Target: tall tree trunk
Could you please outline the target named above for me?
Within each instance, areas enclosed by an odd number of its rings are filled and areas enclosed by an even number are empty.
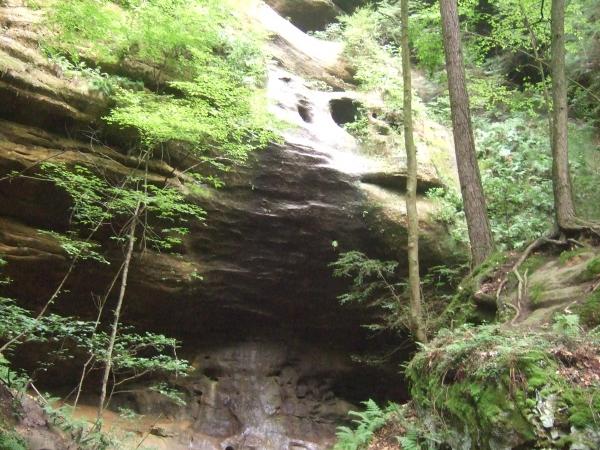
[[[466,88],[465,73],[461,46],[457,5],[457,0],[440,0],[440,6],[448,81],[455,148],[458,171],[472,254],[472,264],[475,266],[483,262],[493,250],[494,246],[476,155],[471,120],[468,94]]]
[[[553,174],[553,185],[556,221],[559,228],[568,228],[572,225],[575,218],[575,212],[572,194],[572,187],[569,169],[568,150],[568,127],[567,84],[565,70],[565,37],[564,33],[565,5],[565,0],[552,0],[551,17],[551,59],[553,107],[552,118],[553,122],[552,139]]]
[[[410,54],[408,38],[408,0],[401,0],[401,47],[403,82],[403,113],[406,155],[407,155],[407,181],[406,204],[408,219],[408,263],[410,298],[410,316],[412,330],[417,341],[422,342],[428,342],[423,322],[419,267],[419,229],[417,205],[417,159],[413,133],[412,110],[412,88]]]
[[[138,200],[133,216],[132,216],[127,239],[127,248],[123,266],[119,294],[116,307],[114,313],[112,328],[107,351],[106,359],[101,388],[101,393],[99,402],[96,426],[99,430],[102,425],[102,418],[106,401],[108,381],[112,368],[113,353],[119,326],[121,312],[125,296],[127,286],[129,269],[133,253],[134,247],[136,230],[140,212],[141,204]]]

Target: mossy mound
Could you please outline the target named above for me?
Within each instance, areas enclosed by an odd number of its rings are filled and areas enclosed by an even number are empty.
[[[28,450],[27,442],[15,431],[17,409],[15,405],[16,401],[11,392],[5,385],[3,382],[0,382],[0,450]]]
[[[8,431],[0,430],[0,450],[27,450],[26,444],[22,438],[19,435],[12,431]]]
[[[407,368],[407,374],[412,384],[411,393],[423,422],[453,448],[497,449],[502,448],[599,448],[600,444],[600,337],[588,334],[575,336],[548,332],[524,333],[487,325],[476,327],[462,327],[455,331],[441,331],[436,339],[416,355]]]
[[[479,324],[495,322],[497,313],[497,306],[495,295],[497,279],[497,273],[503,273],[511,263],[510,257],[506,253],[498,252],[490,256],[486,261],[476,268],[462,280],[455,293],[443,314],[436,320],[433,328],[436,330],[444,328],[455,328],[467,324]]]
[[[597,290],[590,295],[579,308],[577,311],[580,317],[582,325],[591,329],[600,326],[600,290]]]
[[[593,279],[600,275],[600,256],[599,256],[592,259],[587,263],[585,271],[583,275],[584,275],[584,279],[587,280]]]

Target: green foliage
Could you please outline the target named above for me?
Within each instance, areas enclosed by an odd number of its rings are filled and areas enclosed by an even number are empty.
[[[143,373],[184,375],[189,371],[190,367],[187,361],[177,358],[176,353],[178,341],[160,334],[148,332],[134,333],[131,327],[121,327],[113,352],[112,360],[114,373],[127,375],[132,373],[138,375]],[[98,359],[104,361],[106,357],[105,352],[108,342],[108,335],[101,333],[95,333],[91,342],[94,347],[91,352],[96,355]]]
[[[349,291],[339,296],[339,300],[341,304],[354,303],[359,303],[378,310],[382,312],[380,319],[383,323],[373,323],[365,326],[373,330],[384,328],[395,329],[408,327],[408,304],[405,294],[406,284],[396,281],[395,273],[398,263],[394,261],[382,261],[368,258],[365,254],[357,251],[351,251],[340,254],[339,259],[329,265],[333,268],[333,277],[352,278],[352,283]]]
[[[30,379],[22,371],[12,368],[10,362],[3,356],[5,355],[0,354],[0,380],[5,386],[18,392],[23,392],[29,387]],[[1,426],[0,429],[1,432]]]
[[[581,319],[582,324],[588,328],[594,328],[600,326],[600,290],[596,290],[596,291],[589,295],[589,296],[578,309],[577,311]]]
[[[578,117],[588,121],[597,128],[600,123],[600,78],[598,74],[598,57],[600,48],[597,44],[598,28],[598,17],[600,13],[600,2],[596,0],[582,0],[575,2],[570,2],[568,6],[566,20],[570,32],[567,44],[567,73],[573,81],[569,84],[572,112]]]
[[[329,266],[334,269],[333,273],[334,277],[353,277],[352,291],[341,296],[340,300],[342,304],[349,302],[364,302],[370,299],[375,292],[379,293],[383,290],[389,290],[389,283],[386,284],[387,277],[392,277],[398,265],[396,261],[381,261],[367,258],[363,253],[356,251],[351,251],[340,254],[340,258]],[[374,278],[374,283],[368,283]]]
[[[488,210],[496,242],[506,249],[520,248],[546,231],[551,223],[553,211],[553,203],[551,177],[551,159],[548,148],[547,127],[542,121],[534,128],[534,124],[521,116],[514,116],[504,121],[491,123],[485,120],[476,123],[477,146],[481,150],[480,161],[482,180],[486,194]]]
[[[146,241],[158,249],[169,249],[180,242],[180,236],[186,233],[187,229],[181,226],[175,227],[152,226],[152,220],[161,224],[171,224],[176,222],[182,225],[191,219],[202,220],[205,212],[199,207],[187,201],[181,192],[171,186],[159,187],[148,183],[134,175],[126,179],[120,184],[112,184],[107,180],[96,175],[88,168],[77,165],[73,167],[55,163],[43,163],[41,166],[44,179],[52,182],[64,190],[74,202],[71,209],[74,223],[92,230],[99,225],[130,219],[139,201],[150,222],[146,221]],[[96,244],[76,239],[73,233],[67,236],[49,232],[53,237],[57,238],[69,255],[106,262],[98,252]]]
[[[28,448],[26,443],[16,432],[0,430],[0,450],[27,450]]]
[[[6,298],[0,298],[0,338],[3,340],[8,340],[23,334],[21,341],[28,342],[57,342],[67,337],[75,338],[77,340],[84,335],[93,329],[92,324],[82,321],[75,320],[71,318],[53,314],[46,315],[39,318],[35,318],[30,311],[18,306],[14,300]]]
[[[198,192],[206,182],[216,187],[222,185],[218,173],[246,160],[248,153],[276,139],[260,87],[264,81],[266,63],[261,47],[265,35],[245,23],[239,12],[248,7],[248,2],[205,0],[186,1],[180,0],[70,0],[52,3],[44,13],[51,30],[44,47],[51,60],[67,79],[78,78],[86,80],[91,90],[109,98],[110,110],[103,119],[113,135],[118,128],[138,137],[126,157],[129,167],[119,168],[113,160],[91,166],[42,163],[38,177],[55,185],[71,199],[70,228],[65,232],[41,231],[56,240],[74,263],[86,260],[107,263],[115,245],[125,245],[132,220],[137,221],[135,241],[142,251],[149,247],[157,251],[176,250],[187,232],[189,221],[203,221],[204,211],[185,197],[187,190],[153,178],[148,167],[167,157],[185,162],[189,167],[178,168],[190,191]],[[7,299],[1,305],[3,312],[0,331],[7,338],[22,336],[14,345],[23,341],[58,342],[66,341],[88,354],[94,363],[110,364],[116,386],[148,374],[184,374],[190,367],[176,356],[177,341],[160,334],[140,333],[120,325],[112,355],[108,355],[110,335],[104,328],[102,317],[92,323],[50,314],[38,319]],[[165,386],[155,388],[177,402],[177,395]],[[101,435],[93,445],[104,446]],[[80,432],[69,430],[91,438],[89,431]],[[97,152],[98,158],[106,157],[103,152]]]
[[[559,257],[558,259],[561,265],[565,265],[573,259],[578,256],[584,254],[589,251],[589,250],[584,247],[577,247],[570,250],[566,250],[560,253]]]
[[[548,229],[553,219],[550,149],[546,117],[539,117],[551,106],[545,104],[542,82],[532,46],[530,30],[534,32],[541,59],[546,59],[549,46],[549,4],[530,0],[504,0],[492,4],[473,1],[461,2],[460,8],[471,104],[476,111],[475,131],[483,181],[494,235],[501,249],[518,249],[539,236]],[[357,81],[362,88],[377,90],[383,93],[388,114],[399,111],[401,80],[392,63],[397,54],[399,5],[395,2],[381,1],[374,7],[363,8],[331,29],[329,33],[346,42],[348,58],[357,69]],[[593,219],[600,217],[597,205],[600,159],[593,131],[574,125],[570,130],[571,161],[578,214]],[[411,5],[411,42],[419,65],[428,71],[433,80],[445,86],[439,6],[430,2],[416,2]],[[593,53],[583,48],[597,33],[597,23],[589,18],[600,11],[600,3],[596,0],[569,3],[567,11],[568,52],[575,61],[587,61],[586,65],[572,65],[572,70],[579,68],[589,82]],[[432,191],[431,196],[440,200],[439,219],[449,225],[455,240],[465,242],[466,238],[460,196],[452,190],[438,190]],[[430,113],[447,123],[449,114],[448,95],[443,89],[427,106]],[[594,92],[578,87],[588,103]],[[364,125],[357,121],[356,127],[363,131]],[[385,66],[384,75],[379,72],[379,66]],[[396,78],[394,88],[388,81]],[[598,103],[597,98],[592,101],[594,109]]]
[[[435,201],[437,207],[434,214],[434,219],[446,225],[449,233],[452,240],[460,245],[468,245],[468,235],[465,215],[463,210],[461,193],[458,190],[449,186],[447,187],[437,187],[429,189],[426,194],[428,198]]]
[[[338,39],[344,43],[344,56],[352,67],[354,80],[360,90],[379,93],[383,100],[382,111],[378,113],[378,120],[389,123],[390,127],[385,133],[393,133],[397,139],[399,148],[403,145],[400,136],[403,92],[402,88],[401,61],[399,57],[398,20],[395,16],[395,8],[384,2],[376,8],[372,5],[357,9],[352,15],[342,16],[339,22],[331,25],[321,37]],[[370,129],[367,115],[360,111],[355,121],[346,125],[345,128],[369,147],[369,137],[375,132]],[[422,109],[419,100],[414,98],[414,109],[417,113]]]
[[[110,75],[104,72],[98,67],[89,67],[85,61],[79,61],[73,62],[61,54],[50,48],[45,48],[46,52],[50,61],[57,67],[61,69],[63,76],[68,79],[73,79],[82,78],[89,83],[90,91],[99,93],[106,97],[114,95],[118,88],[130,89],[138,91],[144,89],[144,82],[131,80],[129,78],[117,75]]]
[[[343,304],[361,304],[376,311],[376,322],[364,326],[373,331],[385,329],[403,332],[410,330],[409,301],[406,282],[397,274],[398,262],[394,261],[384,261],[369,258],[363,253],[356,251],[352,251],[339,254],[339,259],[329,265],[333,268],[333,277],[351,279],[349,290],[338,297],[339,301]],[[465,265],[449,266],[432,266],[421,278],[421,285],[426,300],[424,304],[426,326],[437,328],[437,318],[453,298],[453,293],[467,269]]]
[[[554,322],[552,326],[553,331],[559,333],[568,335],[573,336],[580,334],[581,330],[580,323],[580,319],[579,315],[575,314],[558,314],[553,317]]]
[[[357,450],[366,449],[369,442],[375,432],[384,425],[389,417],[397,410],[398,406],[390,403],[386,408],[382,408],[370,399],[362,403],[366,408],[362,411],[352,411],[348,414],[353,417],[352,421],[355,425],[354,429],[347,426],[339,426],[336,433],[337,441],[334,450]]]
[[[155,83],[165,73],[180,75],[199,74],[202,68],[199,64],[204,61],[195,61],[195,55],[211,56],[214,52],[218,54],[245,76],[262,76],[264,69],[262,57],[253,40],[262,37],[256,30],[250,29],[237,16],[230,13],[231,9],[240,9],[235,3],[230,1],[198,0],[191,2],[179,0],[161,0],[126,2],[102,0],[68,0],[54,3],[47,20],[54,27],[55,35],[49,40],[49,45],[68,54],[71,59],[78,60],[81,56],[103,63],[121,63],[127,60],[140,60],[153,67]]]
[[[533,284],[529,287],[528,292],[529,300],[533,306],[539,305],[541,303],[543,294],[544,292],[544,286],[541,284]],[[523,272],[524,274],[524,269]]]
[[[121,443],[112,436],[99,430],[95,425],[91,424],[85,420],[74,417],[73,412],[73,408],[68,405],[63,405],[58,407],[53,406],[58,399],[51,398],[43,405],[44,411],[52,424],[57,427],[71,438],[77,445],[79,449],[86,450],[107,450],[113,448],[122,448]]]
[[[497,245],[502,249],[519,249],[547,231],[553,220],[553,200],[551,174],[551,160],[547,135],[547,124],[543,121],[530,119],[524,115],[514,114],[502,122],[492,121],[484,117],[478,117],[474,121],[481,175],[487,202],[489,218]],[[436,215],[437,220],[448,225],[453,239],[460,242],[466,242],[467,236],[460,193],[450,188],[434,188],[428,193],[429,197],[435,199],[439,205]]]
[[[146,2],[113,2],[105,0],[71,0],[55,3],[50,12],[48,22],[53,25],[54,33],[48,44],[48,51],[73,73],[79,72],[98,90],[112,98],[116,105],[105,118],[108,124],[138,132],[142,145],[141,151],[160,147],[169,142],[185,143],[192,156],[210,164],[221,159],[220,167],[245,159],[248,152],[276,139],[270,123],[271,119],[262,104],[263,94],[257,88],[264,78],[265,62],[260,46],[265,35],[247,25],[232,11],[242,8],[235,2],[210,0],[197,0],[190,3],[179,0],[154,0]],[[82,57],[100,66],[119,64],[122,71],[131,78],[104,74],[99,67],[90,68],[79,61]],[[143,82],[134,78],[142,76],[155,91],[140,90]],[[150,66],[151,72],[142,70],[140,64]],[[61,52],[68,56],[68,60],[60,56]]]
[[[266,128],[266,122],[259,120],[260,115],[267,113],[255,111],[255,102],[250,88],[235,84],[228,73],[224,69],[221,74],[212,74],[208,71],[193,82],[173,82],[169,84],[181,93],[179,97],[142,92],[123,90],[119,90],[115,96],[116,106],[106,118],[107,123],[123,128],[133,128],[140,134],[143,144],[149,148],[172,141],[189,144],[193,156],[200,157],[218,152],[235,161],[244,160],[251,150],[264,147],[275,138],[275,134]]]
[[[151,390],[158,393],[167,398],[179,406],[185,406],[186,404],[182,392],[170,386],[166,383],[158,383],[158,384],[151,386],[150,389]]]
[[[586,265],[585,271],[584,274],[585,278],[590,279],[592,279],[599,275],[600,275],[600,256],[591,259]]]
[[[0,339],[7,340],[22,334],[22,338],[15,345],[25,342],[48,343],[62,348],[66,340],[93,357],[96,361],[106,362],[106,351],[110,334],[98,329],[98,323],[53,314],[49,314],[36,319],[29,310],[19,307],[12,299],[0,298]],[[148,332],[136,333],[133,328],[122,326],[116,340],[112,360],[115,379],[120,381],[120,377],[133,379],[145,374],[174,375],[185,375],[190,368],[188,362],[177,357],[176,352],[178,341],[160,334]],[[0,376],[6,383],[9,378],[24,388],[27,379],[17,372],[10,378],[10,368],[0,360],[0,366],[4,367],[0,372]],[[62,353],[57,354],[62,358],[73,357]]]
[[[435,340],[417,354],[409,364],[406,372],[411,382],[411,392],[418,407],[439,415],[436,424],[446,430],[444,441],[458,447],[469,439],[479,448],[493,448],[499,445],[531,444],[553,446],[558,439],[566,437],[582,443],[594,442],[598,427],[593,418],[599,399],[594,399],[594,393],[598,389],[597,380],[583,386],[569,376],[569,367],[585,367],[586,358],[592,358],[600,349],[600,343],[595,336],[581,333],[576,324],[577,320],[569,315],[557,318],[560,328],[559,334],[532,332],[524,334],[515,330],[504,330],[496,326],[463,327],[452,332],[442,331]],[[586,431],[580,437],[571,425]],[[500,435],[495,430],[511,430]]]
[[[344,129],[352,135],[359,141],[364,143],[368,142],[370,136],[369,123],[366,110],[364,108],[360,108],[358,112],[357,116],[354,121],[344,124]]]
[[[409,37],[412,46],[420,66],[424,68],[431,76],[444,65],[444,49],[440,31],[441,22],[439,8],[438,4],[422,1],[414,2],[414,10],[410,18],[412,24]]]
[[[109,262],[99,253],[100,245],[95,243],[78,239],[74,233],[63,234],[46,230],[38,230],[39,233],[50,236],[56,240],[69,257],[73,258],[77,258],[83,261],[86,260],[93,260],[105,264],[109,264]]]
[[[4,267],[7,263],[7,262],[0,254],[0,286],[5,285],[10,283],[10,278],[2,273]]]
[[[127,21],[125,16],[119,13],[111,2],[100,0],[72,0],[55,2],[49,22],[60,30],[60,38],[56,37],[56,45],[65,46],[73,59],[79,59],[79,54],[76,47],[86,43],[94,42],[94,51],[111,62],[116,62],[121,55],[114,49],[122,49],[126,47]]]
[[[353,15],[340,17],[339,37],[346,43],[344,53],[356,71],[354,77],[362,89],[367,90],[375,89],[381,92],[386,92],[395,97],[400,95],[396,100],[401,104],[401,68],[399,58],[394,58],[398,51],[397,46],[387,41],[382,35],[382,17],[380,12],[370,7],[365,7],[357,10]]]
[[[597,200],[600,196],[600,184],[598,181],[598,175],[600,172],[600,144],[598,140],[598,131],[589,125],[573,124],[569,129],[569,147],[573,188],[574,197],[577,213],[582,216],[590,220],[600,220],[600,204]],[[596,120],[600,120],[600,113],[594,116]]]
[[[376,431],[385,428],[390,428],[382,431],[381,436],[390,436],[386,441],[393,445],[389,438],[394,438],[403,450],[438,450],[442,441],[436,432],[432,432],[426,428],[414,411],[411,403],[401,405],[390,403],[384,409],[371,400],[364,402],[365,410],[359,413],[351,411],[350,415],[355,417],[353,427],[347,426],[338,427],[337,440],[334,450],[363,450],[369,448]],[[379,440],[377,448],[383,444]],[[392,432],[400,435],[393,436]]]
[[[526,270],[529,275],[532,274],[546,263],[548,259],[545,255],[541,254],[533,254],[528,257],[521,265],[519,270],[524,274]]]

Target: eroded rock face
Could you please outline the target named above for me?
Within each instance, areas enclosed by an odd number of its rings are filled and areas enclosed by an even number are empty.
[[[255,341],[233,345],[229,344],[212,346],[198,352],[193,361],[196,371],[192,376],[177,381],[187,400],[187,408],[177,408],[154,393],[145,390],[132,392],[118,400],[120,406],[136,410],[145,415],[156,417],[160,414],[173,418],[172,425],[162,425],[164,435],[170,443],[168,448],[225,449],[223,448],[272,450],[291,449],[322,449],[332,447],[335,426],[345,421],[345,415],[353,405],[338,396],[347,386],[347,379],[356,375],[346,359],[336,352],[321,348],[281,343]]]
[[[337,18],[341,14],[350,12],[358,7],[366,4],[366,0],[268,0],[264,1],[269,5],[283,17],[289,19],[295,26],[304,31],[310,31],[323,30]]]
[[[332,280],[329,265],[341,251],[358,249],[383,258],[404,259],[406,242],[402,160],[384,160],[366,155],[354,139],[332,117],[331,104],[339,99],[365,100],[353,92],[323,92],[312,89],[297,73],[306,70],[339,89],[347,87],[336,64],[341,48],[335,43],[322,47],[263,5],[260,16],[275,34],[271,46],[279,63],[270,67],[268,91],[273,114],[292,125],[284,131],[285,142],[256,153],[247,165],[229,174],[223,189],[189,197],[207,210],[207,221],[193,224],[179,255],[145,253],[134,258],[124,314],[126,322],[143,329],[165,332],[183,339],[184,351],[195,362],[196,374],[181,383],[187,393],[190,407],[182,409],[164,406],[147,392],[125,400],[142,412],[156,408],[182,420],[171,439],[186,448],[320,449],[330,445],[334,429],[351,404],[382,390],[387,396],[401,384],[395,376],[396,368],[364,374],[348,355],[378,348],[386,336],[366,342],[360,326],[368,320],[364,308],[341,307],[335,298],[347,287],[344,280]],[[0,21],[8,28],[0,44],[0,70],[3,74],[0,91],[0,135],[0,177],[14,170],[34,175],[40,162],[48,159],[69,164],[92,165],[108,174],[123,175],[136,165],[121,148],[92,145],[85,135],[97,124],[106,105],[79,80],[66,80],[36,52],[35,14],[19,5],[0,8]],[[57,188],[33,177],[0,180],[0,249],[8,263],[6,273],[14,280],[4,293],[35,309],[55,290],[70,262],[55,240],[37,229],[67,230],[70,199]],[[90,294],[102,295],[117,268],[87,263],[78,266],[65,287],[69,290],[54,307],[61,312],[90,318],[95,312]],[[421,197],[422,265],[438,264],[448,257],[443,228],[430,219],[433,204]],[[186,189],[175,163],[153,162],[150,177]],[[421,153],[420,185],[440,185],[436,168],[425,148]],[[53,380],[68,383],[68,372]],[[123,257],[120,250],[114,247],[113,260]],[[304,42],[316,44],[304,49]]]
[[[316,30],[322,30],[338,16],[343,11],[331,0],[268,0],[265,2],[274,8],[281,16],[286,17],[296,26],[303,31]]]

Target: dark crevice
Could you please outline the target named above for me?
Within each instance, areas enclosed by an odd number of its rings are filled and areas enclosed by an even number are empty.
[[[395,192],[398,192],[402,194],[406,192],[407,178],[407,174],[402,172],[392,173],[386,173],[382,172],[380,173],[374,173],[366,174],[361,177],[362,182],[379,186]],[[417,192],[424,194],[433,187],[443,187],[443,184],[438,180],[429,180],[417,179]]]
[[[311,111],[310,105],[307,100],[302,99],[298,102],[297,106],[297,110],[303,121],[308,123],[312,123],[313,119],[312,109]]]
[[[330,110],[333,119],[339,126],[356,121],[359,115],[359,109],[360,103],[353,99],[349,98],[341,98],[337,99],[330,100]]]

